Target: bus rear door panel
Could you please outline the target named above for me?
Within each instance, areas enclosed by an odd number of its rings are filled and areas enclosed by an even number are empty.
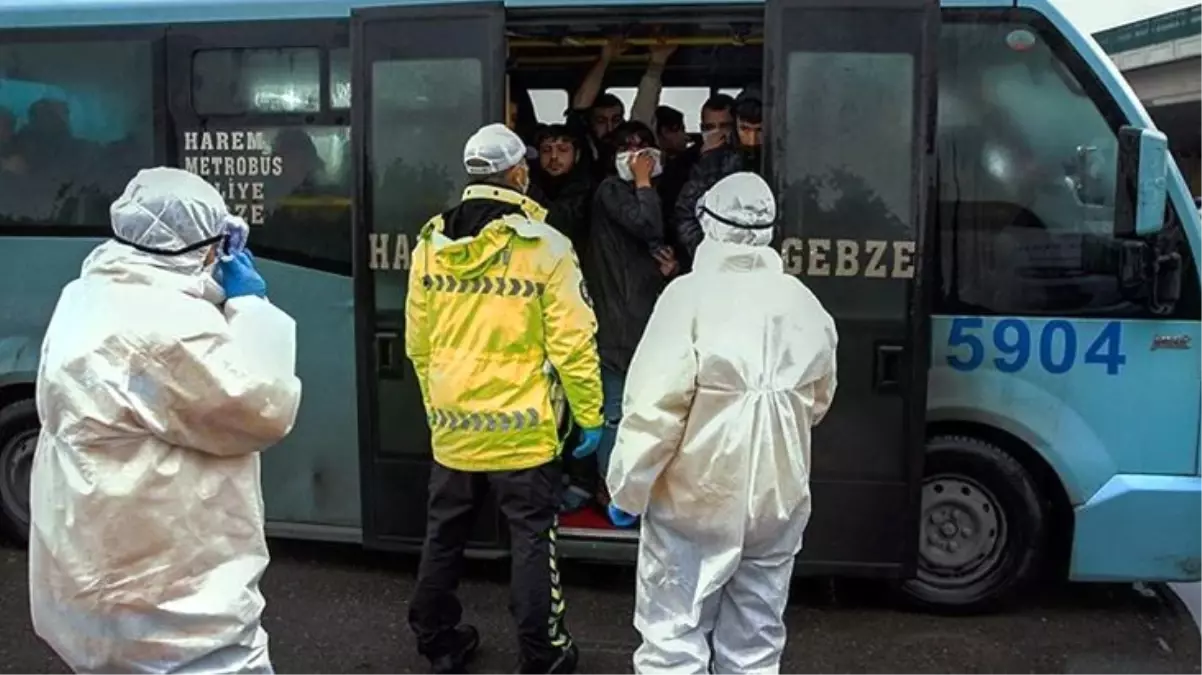
[[[781,246],[800,253],[800,276],[834,316],[839,330],[839,388],[832,411],[814,433],[812,481],[815,509],[801,556],[802,568],[812,571],[910,576],[915,567],[915,531],[922,463],[928,351],[923,250],[928,224],[935,104],[935,51],[939,22],[938,3],[917,0],[843,3],[800,0],[769,0],[767,12],[767,75],[771,176],[781,204]]]

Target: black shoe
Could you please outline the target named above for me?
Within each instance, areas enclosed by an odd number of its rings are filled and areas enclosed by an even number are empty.
[[[465,624],[457,627],[450,639],[453,645],[450,652],[431,660],[431,673],[442,674],[466,673],[466,666],[479,647],[480,639],[478,630],[473,626]]]
[[[563,650],[557,658],[550,662],[538,663],[523,661],[517,673],[526,674],[571,675],[576,671],[579,655],[578,649],[574,643],[567,648]]]

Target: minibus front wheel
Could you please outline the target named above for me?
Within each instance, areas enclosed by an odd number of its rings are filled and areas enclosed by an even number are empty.
[[[995,445],[976,438],[956,435],[942,435],[931,438],[927,445],[919,527],[918,568],[914,578],[904,581],[900,586],[904,599],[917,608],[942,613],[971,613],[991,610],[1016,597],[1038,568],[1045,539],[1046,510],[1031,475],[1014,457]]]
[[[18,400],[0,409],[0,531],[19,543],[27,543],[30,523],[29,498],[33,459],[40,427],[34,400]]]

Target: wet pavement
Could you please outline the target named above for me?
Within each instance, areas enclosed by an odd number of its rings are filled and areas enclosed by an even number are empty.
[[[1008,612],[979,617],[951,618],[903,612],[890,607],[878,585],[861,581],[799,580],[795,585],[787,620],[790,634],[783,672],[936,672],[1199,673],[1200,632],[1180,603],[1170,592],[1124,586],[1060,585],[1040,590]],[[423,672],[426,666],[415,653],[405,622],[406,602],[414,580],[415,558],[368,553],[353,547],[273,541],[275,558],[263,585],[268,603],[265,617],[278,673]],[[580,672],[630,673],[630,656],[639,639],[630,624],[634,584],[629,569],[564,564],[568,598],[568,624],[582,649]],[[25,553],[0,546],[0,672],[50,673],[66,671],[49,650],[33,635],[28,616]],[[485,642],[473,672],[512,672],[516,660],[514,633],[507,614],[506,563],[472,563],[461,590],[468,620],[479,625]]]

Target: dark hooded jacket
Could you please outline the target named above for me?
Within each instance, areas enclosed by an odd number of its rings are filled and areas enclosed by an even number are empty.
[[[522,209],[518,205],[491,199],[465,199],[442,214],[444,225],[443,233],[452,240],[477,235],[491,222],[507,215],[522,214]],[[494,185],[499,189],[516,192],[513,188],[503,185]]]
[[[621,373],[626,372],[656,302],[667,283],[651,253],[652,248],[665,240],[660,199],[654,187],[640,188],[614,175],[601,182],[593,199],[593,212],[586,257],[585,272],[599,325],[597,339],[602,365]]]
[[[699,142],[670,158],[665,164],[663,172],[656,184],[662,205],[666,243],[672,247],[679,261],[688,260],[689,250],[679,241],[677,229],[671,225],[675,222],[675,208],[679,195],[690,177],[693,167],[701,157]]]
[[[571,240],[579,258],[583,257],[587,244],[592,205],[593,184],[588,168],[578,165],[563,176],[551,176],[537,166],[532,166],[532,176],[530,197],[548,210],[547,222]]]

